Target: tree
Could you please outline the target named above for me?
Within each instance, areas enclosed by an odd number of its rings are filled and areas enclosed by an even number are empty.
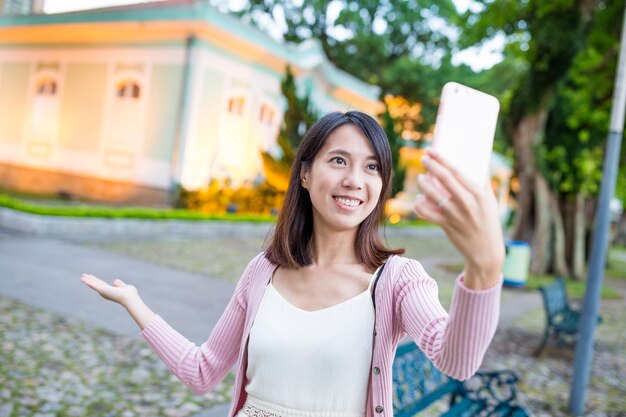
[[[277,141],[281,154],[277,156],[267,152],[262,153],[263,166],[267,182],[276,189],[283,192],[287,190],[291,170],[297,149],[305,132],[314,124],[318,117],[310,101],[308,91],[302,98],[298,96],[294,77],[290,67],[287,67],[285,77],[281,83],[281,89],[287,105]]]
[[[605,81],[613,80],[616,69],[619,46],[619,37],[624,6],[623,2],[613,2],[598,9],[591,20],[586,45],[575,57],[566,77],[557,87],[555,104],[548,117],[544,141],[539,148],[540,160],[539,168],[555,194],[563,216],[564,253],[554,255],[563,257],[568,271],[575,278],[583,278],[586,252],[585,244],[589,235],[594,204],[599,191],[604,153],[603,149],[607,138],[613,89],[612,83]],[[623,183],[624,168],[618,176]],[[618,196],[623,192],[618,186]]]
[[[586,101],[572,93],[580,87],[580,78],[598,76],[594,73],[585,73],[585,65],[593,55],[594,36],[604,31],[611,36],[617,36],[619,29],[610,29],[599,23],[608,8],[614,8],[615,4],[596,0],[562,0],[551,2],[532,0],[521,2],[507,0],[481,1],[482,11],[467,14],[468,29],[466,43],[476,42],[502,32],[508,39],[507,53],[524,60],[528,69],[514,88],[505,123],[505,132],[511,139],[515,150],[516,170],[520,183],[514,238],[531,242],[534,254],[531,269],[535,272],[551,271],[565,275],[572,270],[580,272],[580,265],[573,268],[572,257],[566,258],[566,224],[570,220],[562,205],[562,187],[577,187],[583,183],[573,180],[583,176],[589,192],[597,178],[599,155],[597,144],[589,141],[589,133],[570,123],[578,118],[570,112],[585,106],[592,110],[597,104],[597,99]],[[573,216],[583,217],[582,207],[578,207]]]

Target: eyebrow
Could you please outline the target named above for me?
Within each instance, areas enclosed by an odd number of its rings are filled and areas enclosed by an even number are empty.
[[[340,149],[336,149],[329,151],[328,154],[337,154],[342,155],[348,157],[352,157],[352,155],[350,152]],[[366,160],[369,160],[378,161],[378,159],[375,155],[371,155],[367,157]]]

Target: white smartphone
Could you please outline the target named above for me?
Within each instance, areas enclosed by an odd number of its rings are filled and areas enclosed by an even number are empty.
[[[432,146],[442,157],[453,165],[464,175],[481,187],[485,186],[489,177],[489,167],[499,110],[499,101],[493,96],[455,82],[448,82],[443,87],[437,115]]]

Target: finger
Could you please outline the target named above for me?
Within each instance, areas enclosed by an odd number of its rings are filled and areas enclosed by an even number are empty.
[[[431,159],[440,165],[446,168],[457,181],[466,189],[474,193],[479,193],[479,187],[473,181],[468,178],[463,174],[453,165],[442,156],[438,152],[432,148],[428,148],[426,151]]]
[[[84,274],[81,278],[81,281],[93,289],[99,292],[101,292],[106,289],[109,285],[109,284],[102,280],[92,275],[88,274]]]
[[[113,282],[113,285],[117,287],[120,287],[126,285],[123,281],[119,279],[115,279]]]
[[[428,200],[425,204],[430,208],[434,210],[441,211],[442,209],[449,210],[449,203],[450,195],[443,190],[436,186],[434,182],[426,177],[426,176],[422,174],[418,176],[418,185],[420,189]]]
[[[423,195],[416,197],[414,209],[417,215],[421,218],[425,220],[438,225],[442,225],[445,221],[445,217],[429,199]]]
[[[463,201],[466,197],[468,193],[463,184],[458,180],[450,169],[436,160],[426,157],[422,158],[422,164],[433,177],[437,179],[440,184],[451,194],[457,196],[459,200]]]

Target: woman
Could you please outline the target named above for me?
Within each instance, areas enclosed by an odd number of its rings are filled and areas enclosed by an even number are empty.
[[[388,140],[375,120],[360,112],[330,113],[318,121],[305,135],[296,156],[286,197],[273,237],[266,250],[249,262],[223,315],[205,343],[198,347],[179,334],[143,303],[136,288],[116,279],[112,286],[88,274],[80,279],[104,297],[124,306],[142,330],[141,334],[175,375],[197,393],[206,393],[219,383],[237,361],[238,367],[229,417],[351,417],[392,416],[391,366],[397,344],[407,333],[440,370],[458,379],[467,379],[477,370],[497,326],[504,248],[495,198],[489,187],[478,188],[431,151],[423,161],[428,172],[439,181],[437,185],[424,175],[418,179],[423,195],[414,208],[419,216],[441,226],[465,259],[465,270],[457,280],[449,316],[437,299],[437,286],[417,261],[398,256],[403,250],[391,250],[381,243],[377,228],[384,215],[384,204],[390,193],[392,162]]]

